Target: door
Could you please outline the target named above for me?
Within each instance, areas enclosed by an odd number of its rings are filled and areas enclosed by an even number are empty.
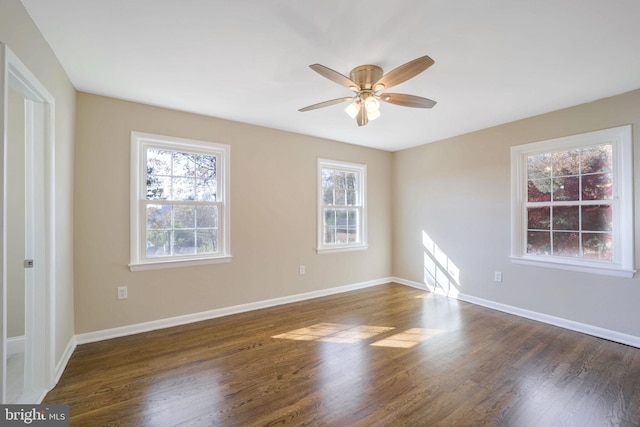
[[[27,194],[25,153],[26,154],[24,100],[23,96],[9,85],[8,97],[7,126],[8,144],[4,150],[7,159],[5,172],[7,179],[5,198],[7,204],[6,229],[6,276],[7,280],[6,299],[7,320],[6,389],[6,400],[9,404],[17,401],[24,391],[25,345],[25,318],[27,281],[31,281],[32,277],[31,271],[26,269],[24,262],[32,248],[27,248],[27,208],[26,204]]]
[[[0,403],[38,403],[52,384],[52,361],[53,337],[50,306],[52,290],[51,231],[46,219],[52,212],[45,185],[52,170],[46,159],[51,157],[52,134],[51,130],[52,98],[33,76],[6,46],[0,44],[0,57],[2,61],[2,124],[3,146],[1,199],[3,219],[2,234],[2,286],[0,359],[1,363]]]

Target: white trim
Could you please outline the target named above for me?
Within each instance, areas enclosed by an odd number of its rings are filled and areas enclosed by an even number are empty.
[[[77,346],[76,336],[74,334],[68,343],[62,356],[56,365],[54,375],[54,379],[52,384],[50,388],[42,391],[38,394],[34,395],[35,396],[33,401],[37,404],[41,404],[44,399],[50,390],[56,386],[65,370],[67,365]]]
[[[567,329],[635,347],[640,348],[640,337],[574,321],[509,305],[484,299],[461,293],[455,295],[446,295],[445,296],[462,301],[514,315]],[[393,282],[438,294],[444,295],[431,285],[396,277],[392,277]]]
[[[424,283],[412,281],[398,277],[393,277],[391,278],[394,283],[396,283],[421,290],[427,291],[431,291],[430,287]]]
[[[427,291],[434,294],[439,295],[456,298],[457,294],[452,292],[447,293],[443,288],[437,285],[435,281],[431,276],[427,275],[428,282],[417,282],[397,277],[393,277],[393,281],[400,284],[418,289]]]
[[[365,164],[318,158],[317,161],[317,228],[316,253],[321,254],[358,250],[364,250],[368,249],[367,236],[367,165]],[[360,204],[350,207],[359,209],[361,213],[360,225],[360,242],[353,244],[341,244],[327,245],[323,244],[323,229],[324,217],[323,208],[322,171],[323,168],[337,169],[350,172],[355,172],[359,174],[359,186]],[[344,206],[346,209],[350,206]],[[336,206],[341,208],[343,206]]]
[[[75,336],[77,344],[82,344],[94,342],[156,330],[202,321],[235,314],[266,308],[337,294],[393,282],[391,277],[374,280],[294,295],[227,307],[169,318],[98,331],[80,334]]]
[[[343,252],[366,250],[368,249],[368,245],[361,245],[357,246],[349,246],[328,248],[320,249],[316,249],[317,254],[323,254]]]
[[[604,264],[599,265],[595,262],[589,264],[581,265],[577,259],[572,262],[563,262],[563,259],[557,259],[554,257],[549,257],[549,259],[540,259],[540,257],[535,257],[535,259],[530,259],[526,256],[516,257],[511,255],[510,259],[512,263],[533,266],[559,269],[571,271],[591,273],[626,278],[633,278],[636,271],[632,269],[618,268],[611,267],[610,265]]]
[[[55,99],[13,52],[4,44],[0,42],[0,79],[2,96],[0,101],[2,142],[1,175],[5,175],[4,165],[7,160],[6,156],[7,132],[5,126],[7,116],[6,105],[6,93],[11,81],[12,86],[25,97],[26,113],[32,120],[24,123],[30,127],[24,131],[36,146],[32,147],[32,153],[39,155],[34,159],[33,172],[38,182],[33,183],[34,197],[42,202],[37,204],[34,219],[37,223],[31,237],[36,236],[35,252],[30,256],[36,260],[37,277],[34,281],[35,289],[31,289],[32,298],[27,298],[27,321],[25,325],[25,365],[27,369],[25,377],[26,391],[31,397],[31,392],[40,394],[53,387],[53,367],[55,363],[55,299],[56,277],[55,264],[56,260],[55,217]],[[6,310],[6,226],[6,179],[3,178],[4,183],[1,196],[3,217],[2,246],[2,304],[0,336],[1,344],[0,361],[4,361],[6,352]],[[5,363],[2,363],[0,386],[0,403],[4,403],[6,391]]]
[[[0,177],[2,181],[2,185],[0,185],[0,212],[2,212],[2,225],[0,228],[0,254],[1,258],[0,265],[0,279],[2,283],[0,287],[0,367],[0,404],[5,403],[6,389],[6,373],[7,347],[6,336],[7,338],[7,327],[6,323],[7,313],[7,262],[6,258],[7,248],[7,216],[5,213],[7,207],[6,180],[6,169],[5,164],[7,160],[6,155],[8,143],[8,132],[6,124],[8,123],[8,83],[9,79],[8,60],[9,50],[4,44],[0,43],[0,135],[2,146],[0,149]]]
[[[58,383],[71,357],[77,346],[76,336],[74,335],[69,341],[62,356],[59,361],[56,365],[55,370],[54,385]]]
[[[206,141],[158,135],[135,131],[131,131],[130,195],[130,262],[129,266],[131,271],[139,271],[169,268],[184,267],[225,262],[230,262],[231,258],[230,231],[230,154],[231,149],[230,145]],[[146,147],[159,147],[165,147],[169,150],[179,151],[184,150],[197,153],[210,153],[217,157],[216,169],[218,190],[217,188],[218,203],[223,207],[219,210],[218,227],[219,233],[218,253],[210,255],[202,255],[190,257],[182,257],[171,256],[159,258],[147,258],[142,247],[145,240],[145,229],[141,206],[145,185],[143,181],[146,175],[145,152]]]
[[[134,272],[137,271],[143,271],[160,269],[188,267],[211,264],[226,263],[231,262],[232,256],[226,256],[224,257],[208,258],[198,259],[178,260],[172,259],[153,262],[134,264],[129,264],[130,271]]]
[[[562,318],[516,307],[464,294],[459,294],[457,299],[467,302],[521,317],[552,325],[604,339],[640,348],[640,337],[623,333]]]
[[[632,278],[635,273],[634,267],[633,210],[633,186],[632,125],[623,126],[511,147],[511,254],[510,259],[514,263],[621,277]],[[613,261],[604,261],[579,258],[551,256],[542,256],[526,253],[526,200],[527,172],[526,157],[530,155],[601,144],[608,143],[612,144],[614,193],[613,199],[604,201],[614,206],[613,222],[614,256]]]
[[[77,345],[84,344],[146,332],[192,323],[260,309],[332,295],[389,283],[395,283],[425,291],[431,291],[431,287],[424,283],[409,280],[394,276],[353,284],[288,296],[190,314],[104,330],[75,335],[69,342],[62,358],[56,367],[56,383],[58,382]],[[463,294],[459,294],[455,299],[552,325],[640,348],[640,337],[630,335],[519,308]],[[44,398],[45,393],[38,402]]]
[[[23,336],[9,337],[6,341],[6,353],[8,357],[14,354],[23,353],[25,350],[25,339],[24,334]]]

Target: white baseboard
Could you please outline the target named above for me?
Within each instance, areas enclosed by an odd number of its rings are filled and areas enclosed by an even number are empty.
[[[48,393],[51,389],[49,390],[43,390],[34,400],[35,404],[42,404],[42,402]]]
[[[640,337],[623,333],[566,319],[513,306],[484,299],[460,293],[456,295],[447,295],[450,297],[477,305],[525,318],[560,327],[570,330],[586,334],[638,348],[640,348]],[[441,293],[438,288],[432,284],[428,284],[406,280],[401,278],[393,277],[393,281],[400,284],[437,293]]]
[[[438,293],[438,288],[432,285],[408,280],[397,277],[388,277],[375,280],[288,296],[190,314],[104,330],[75,335],[68,344],[63,356],[56,367],[55,383],[57,383],[77,345],[88,343],[191,323],[290,303],[362,289],[392,282],[422,290]],[[552,325],[640,348],[640,337],[630,335],[524,309],[464,294],[459,294],[455,296],[449,296],[470,303]]]
[[[52,384],[50,384],[50,388],[43,390],[39,393],[35,399],[36,404],[41,404],[44,399],[49,391],[55,387],[59,381],[74,351],[77,346],[76,337],[72,336],[66,347],[64,352],[62,356],[56,365]]]
[[[419,282],[412,281],[405,279],[397,277],[392,277],[391,280],[395,283],[401,284],[407,286],[422,290],[431,291],[432,291],[432,288],[427,285],[427,284]]]
[[[288,296],[233,306],[169,318],[98,331],[75,335],[75,344],[82,344],[100,341],[108,339],[177,326],[196,322],[275,306],[356,290],[392,282],[394,278],[388,277],[370,281]]]
[[[25,336],[18,336],[16,337],[10,337],[6,339],[6,345],[7,357],[19,353],[24,353],[25,349]]]
[[[392,277],[393,283],[396,283],[425,291],[433,291],[433,288],[428,285],[424,283],[419,282],[415,282],[412,280],[403,279],[402,277]]]
[[[55,369],[55,373],[54,384],[57,384],[65,369],[73,353],[77,346],[76,336],[74,335],[68,343],[62,356],[56,365]]]
[[[635,347],[640,348],[640,337],[627,334],[558,317],[528,310],[464,294],[459,294],[457,298],[460,300],[525,318],[549,324],[570,330],[586,334]]]

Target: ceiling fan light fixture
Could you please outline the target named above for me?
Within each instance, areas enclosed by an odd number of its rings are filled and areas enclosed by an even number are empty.
[[[355,119],[359,112],[361,107],[359,101],[355,101],[347,106],[345,110],[346,113],[353,119]]]
[[[369,121],[375,120],[381,116],[381,114],[379,110],[376,110],[372,112],[367,112],[367,117]]]
[[[380,103],[376,96],[371,96],[367,97],[364,101],[364,105],[367,112],[368,113],[373,113],[378,112],[380,105]]]

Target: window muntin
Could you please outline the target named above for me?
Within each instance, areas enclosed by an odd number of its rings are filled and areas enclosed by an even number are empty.
[[[318,207],[318,251],[353,249],[366,247],[366,213],[365,209],[366,165],[320,159],[318,163],[318,192],[319,198]]]
[[[171,266],[191,265],[206,262],[217,262],[227,260],[229,256],[228,203],[228,173],[229,149],[228,145],[132,132],[132,256],[131,269],[160,268],[169,261]]]
[[[512,147],[512,260],[519,263],[628,277],[633,277],[633,245],[631,125],[616,128]]]

